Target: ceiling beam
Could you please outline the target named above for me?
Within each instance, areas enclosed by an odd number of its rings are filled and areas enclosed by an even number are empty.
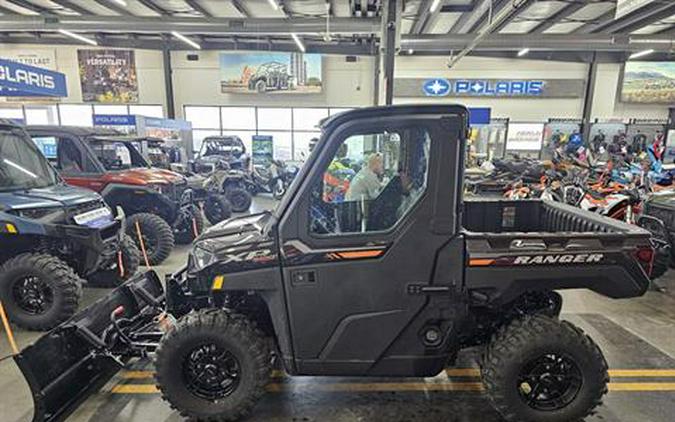
[[[297,47],[292,40],[275,40],[271,43],[264,39],[256,40],[243,40],[227,39],[217,40],[207,39],[200,42],[201,50],[228,50],[241,51],[245,50],[266,51],[297,52]],[[124,37],[103,37],[97,39],[99,46],[109,47],[132,48],[161,50],[165,48],[175,51],[193,51],[190,47],[178,41],[172,40],[163,40],[160,36],[152,39]],[[374,55],[378,52],[376,46],[370,42],[362,43],[337,43],[327,44],[321,41],[304,41],[308,53],[350,55]],[[31,36],[13,37],[7,37],[0,33],[0,43],[16,44],[35,43],[50,45],[72,45],[74,40],[64,37],[53,37],[37,39]]]
[[[476,0],[475,6],[471,12],[462,14],[458,20],[455,23],[449,32],[454,33],[467,33],[475,31],[485,20],[486,22],[491,14],[493,17],[507,4],[513,0]]]
[[[627,52],[651,49],[660,52],[671,52],[671,44],[665,41],[673,40],[671,36],[656,34],[647,35],[617,36],[609,34],[539,34],[536,38],[528,34],[510,34],[494,33],[484,37],[474,49],[486,51],[520,50],[524,44],[533,52],[538,50],[567,51],[592,51]],[[402,49],[414,49],[415,53],[426,51],[446,52],[453,50],[460,50],[470,45],[475,39],[475,34],[443,34],[441,35],[403,35],[401,41]]]
[[[15,11],[4,6],[1,6],[0,4],[0,13],[2,13],[4,15],[16,15],[19,14]]]
[[[231,0],[231,2],[234,8],[245,17],[250,17],[252,16],[250,12],[248,11],[240,0]]]
[[[675,4],[669,2],[668,4],[656,3],[648,4],[632,13],[612,22],[608,25],[597,28],[594,32],[612,32],[630,33],[675,15]]]
[[[491,33],[498,33],[517,18],[523,14],[532,4],[535,0],[525,0],[521,6],[516,10],[492,29]],[[503,11],[505,7],[510,7],[513,0],[507,0],[500,3],[497,9],[493,10],[492,14],[493,18]],[[488,24],[486,16],[484,20]]]
[[[529,32],[533,34],[542,33],[549,29],[555,25],[561,23],[565,23],[564,20],[581,9],[588,5],[587,3],[581,2],[574,2],[576,3],[571,3],[561,9],[560,10],[544,20]]]
[[[430,10],[431,5],[434,0],[422,0],[419,5],[419,8],[416,15],[414,22],[410,31],[411,34],[418,34],[423,33],[429,19],[432,14]],[[440,11],[440,6],[433,14],[437,15]]]
[[[0,32],[20,32],[30,28],[34,31],[54,32],[59,29],[91,33],[103,32],[114,33],[168,33],[174,30],[188,35],[266,34],[270,35],[279,34],[317,35],[325,32],[325,18],[220,18],[196,19],[189,17],[151,17],[129,16],[73,16],[59,15],[57,19],[46,19],[42,16],[14,15],[10,16],[0,16]],[[380,18],[332,18],[331,23],[331,33],[355,35],[380,33]]]
[[[132,15],[132,14],[129,10],[122,6],[115,3],[111,0],[94,0],[95,2],[101,6],[117,13],[120,15],[127,16]]]
[[[205,17],[213,17],[213,16],[200,2],[200,0],[184,0],[188,5],[191,8]]]

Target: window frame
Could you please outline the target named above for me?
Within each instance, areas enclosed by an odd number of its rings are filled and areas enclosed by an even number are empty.
[[[299,227],[303,227],[300,231],[300,238],[306,237],[317,243],[325,243],[334,242],[347,244],[356,239],[363,240],[364,236],[373,237],[383,237],[383,239],[391,239],[409,223],[410,216],[427,198],[431,185],[432,174],[431,169],[433,155],[436,151],[434,136],[434,126],[438,121],[426,116],[407,118],[402,121],[398,118],[369,118],[343,124],[329,135],[334,139],[339,137],[339,141],[332,142],[331,148],[323,152],[319,159],[320,165],[316,167],[312,173],[308,175],[302,200],[302,206],[298,208]],[[417,198],[415,202],[392,226],[385,230],[324,234],[312,232],[311,228],[310,207],[312,199],[312,194],[317,183],[317,177],[321,177],[321,186],[323,186],[323,175],[340,147],[349,137],[361,135],[385,132],[400,132],[414,127],[423,128],[427,133],[429,145],[429,155],[427,159],[427,169],[425,189]]]

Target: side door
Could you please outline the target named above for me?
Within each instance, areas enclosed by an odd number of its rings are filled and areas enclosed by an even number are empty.
[[[343,124],[326,134],[321,150],[279,225],[284,280],[296,370],[299,374],[329,374],[342,375],[385,374],[412,375],[421,371],[415,365],[421,340],[418,332],[410,330],[430,300],[417,289],[432,284],[437,253],[457,234],[457,207],[463,134],[462,119],[446,115],[412,115],[357,119]],[[394,371],[387,369],[387,359],[399,360]],[[393,357],[396,349],[406,356]]]
[[[67,183],[72,185],[87,188],[99,192],[106,186],[100,179],[102,170],[90,156],[89,152],[84,145],[77,137],[63,133],[48,133],[36,132],[31,134],[36,144],[46,146],[49,154],[47,157]]]

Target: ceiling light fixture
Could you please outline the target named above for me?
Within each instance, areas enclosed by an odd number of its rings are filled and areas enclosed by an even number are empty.
[[[298,35],[294,33],[290,35],[292,36],[292,38],[296,44],[299,49],[304,53],[306,50],[304,45]]]
[[[196,49],[201,49],[201,47],[199,44],[183,35],[175,31],[172,31],[171,34],[186,44],[190,45],[191,46]]]
[[[72,32],[67,30],[61,29],[59,29],[58,32],[69,37],[94,46],[98,45],[97,41]]]
[[[408,49],[408,54],[411,55],[415,52],[414,51],[413,49]]]
[[[650,49],[646,50],[645,50],[635,53],[634,53],[629,56],[629,60],[638,58],[646,56],[652,54],[656,50]]]
[[[276,0],[268,0],[268,3],[272,6],[274,10],[278,10],[279,9],[279,5],[277,4]]]
[[[113,2],[125,7],[127,6],[126,0],[112,0]]]
[[[519,51],[518,50],[517,56],[520,57],[524,56],[528,54],[530,50],[529,48],[524,48]]]
[[[431,13],[434,13],[437,9],[440,3],[440,0],[433,0],[432,4],[431,4],[429,9]]]

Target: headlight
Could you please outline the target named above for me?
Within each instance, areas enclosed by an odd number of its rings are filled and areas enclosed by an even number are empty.
[[[216,261],[216,255],[211,251],[202,247],[198,243],[193,249],[192,253],[194,260],[196,270],[200,270],[210,265]]]
[[[21,217],[29,219],[39,219],[54,220],[60,217],[65,217],[65,210],[61,207],[43,207],[41,208],[19,209],[10,210],[10,212]]]

